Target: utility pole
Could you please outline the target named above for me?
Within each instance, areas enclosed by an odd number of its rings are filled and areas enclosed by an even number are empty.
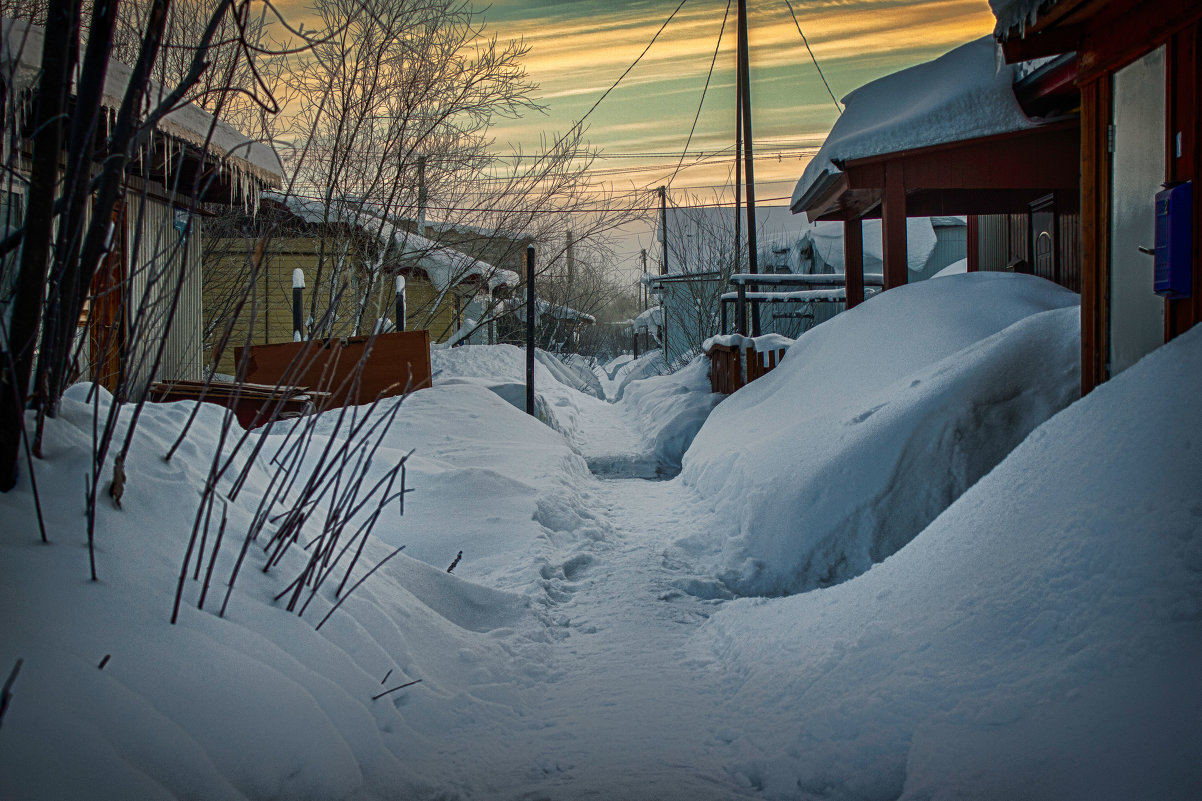
[[[740,96],[737,104],[741,106],[743,148],[746,177],[747,199],[747,229],[749,273],[754,274],[758,272],[757,268],[753,152],[753,137],[752,130],[746,0],[738,0],[738,69]],[[752,302],[751,334],[756,337],[761,334],[758,303]]]
[[[642,262],[643,279],[640,283],[640,294],[644,304],[644,312],[649,308],[649,290],[646,282],[646,278],[648,270],[647,265],[647,252],[645,248],[641,250]]]
[[[667,233],[666,200],[666,186],[660,186],[658,190],[661,208],[661,232],[662,254],[663,259],[661,269],[661,275],[668,275],[668,256]]]

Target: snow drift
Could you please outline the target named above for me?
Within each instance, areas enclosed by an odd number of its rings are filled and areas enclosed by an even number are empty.
[[[648,441],[652,444],[651,452],[662,473],[673,474],[679,471],[684,454],[714,407],[724,396],[710,392],[709,359],[700,355],[688,365],[674,373],[662,376],[652,375],[625,384],[621,404],[633,409],[634,416]]]
[[[778,368],[720,403],[699,432],[683,462],[683,479],[703,496],[724,536],[681,542],[738,594],[779,595],[834,584],[856,575],[898,550],[964,491],[1002,459],[1032,429],[1073,400],[1079,392],[1079,297],[1040,278],[998,273],[972,273],[893,289],[801,336]]]
[[[1196,327],[1045,423],[906,546],[864,575],[829,589],[781,599],[745,599],[725,604],[704,627],[698,652],[731,677],[731,709],[756,709],[763,716],[758,725],[782,736],[769,746],[735,732],[723,757],[731,774],[763,798],[917,799],[1191,799],[1202,784],[1202,679],[1196,667],[1202,663],[1202,448],[1195,424],[1202,409],[1202,327]]]

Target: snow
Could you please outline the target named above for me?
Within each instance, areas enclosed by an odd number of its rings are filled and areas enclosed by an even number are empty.
[[[186,103],[175,108],[159,121],[156,129],[198,147],[207,146],[211,152],[269,184],[277,185],[282,181],[283,169],[278,155],[270,145],[250,139],[231,126],[192,104]],[[40,73],[44,35],[43,29],[21,20],[5,18],[0,21],[4,33],[0,54],[0,73],[17,91],[33,85]],[[131,68],[117,61],[109,61],[101,102],[108,109],[119,109],[126,92],[132,72]],[[152,80],[147,93],[150,104],[157,105],[168,93],[169,89]]]
[[[975,273],[937,281],[931,288],[917,283],[885,292],[801,335],[775,370],[729,398],[717,408],[684,459],[683,480],[699,492],[724,536],[684,543],[732,592],[772,596],[826,586],[859,574],[903,546],[952,501],[992,467],[1034,427],[1071,401],[1079,390],[1078,296],[1039,278],[1001,273]]]
[[[636,331],[654,333],[656,328],[662,326],[663,315],[662,311],[662,307],[657,305],[649,308],[639,314],[635,319],[633,324]]]
[[[951,264],[931,276],[933,278],[945,277],[953,275],[963,274],[968,271],[968,260],[965,258]]]
[[[617,401],[621,400],[627,387],[634,382],[650,377],[667,373],[669,369],[661,349],[654,349],[629,362],[620,369],[616,377],[616,390],[607,396],[612,399]]]
[[[522,380],[525,354],[510,346],[468,346],[435,354],[436,384],[373,412],[399,411],[368,471],[369,481],[409,453],[405,514],[387,506],[354,578],[402,544],[408,547],[358,587],[318,631],[334,597],[324,588],[301,618],[271,600],[300,571],[302,550],[334,510],[325,498],[282,563],[264,574],[262,549],[252,547],[225,617],[196,608],[202,582],[187,577],[179,624],[167,623],[198,498],[221,439],[222,411],[206,406],[172,461],[162,459],[194,405],[181,403],[145,406],[131,447],[122,509],[101,500],[97,531],[99,582],[90,582],[82,516],[82,476],[88,468],[93,409],[75,386],[48,427],[37,475],[51,542],[40,544],[27,480],[0,498],[0,673],[25,660],[0,731],[0,798],[388,799],[494,801],[524,798],[654,801],[738,799],[1192,799],[1202,778],[1202,627],[1202,451],[1195,428],[1202,396],[1202,328],[1187,333],[1064,410],[1075,390],[1075,297],[1031,276],[975,273],[890,290],[800,337],[777,369],[713,406],[703,359],[667,376],[654,376],[657,353],[603,367],[602,390],[622,382],[622,401],[605,402],[578,362],[540,354],[535,385],[561,431],[517,410],[496,389]],[[720,578],[728,545],[751,552],[775,548],[772,566],[824,559],[835,573],[842,561],[812,548],[815,532],[827,529],[853,562],[868,548],[847,510],[915,523],[907,541],[836,586],[780,597],[738,597]],[[249,525],[289,430],[314,425],[302,475],[345,430],[330,413],[254,432],[236,463],[250,465],[248,485],[236,499],[220,479],[230,523],[213,582],[223,593],[239,535]],[[684,453],[680,479],[644,480],[671,473],[669,455]],[[418,678],[421,683],[372,700],[372,696]],[[891,473],[901,492],[875,481]]]
[[[839,272],[843,272],[844,258],[844,238],[842,222],[819,221],[814,223],[806,230],[805,235],[810,241],[813,252],[819,255],[824,263],[837,267]],[[930,218],[907,218],[907,259],[908,269],[913,272],[922,272],[937,244],[937,238]],[[881,273],[883,269],[883,249],[882,226],[880,219],[867,219],[862,222],[863,266],[866,273]]]
[[[704,625],[696,659],[708,658],[737,685],[731,703],[762,711],[764,729],[778,728],[781,737],[767,748],[736,728],[731,729],[745,774],[763,783],[765,798],[809,797],[931,799],[976,798],[1070,799],[1191,798],[1202,780],[1202,731],[1195,725],[1202,708],[1202,683],[1196,669],[1202,654],[1202,507],[1197,490],[1202,453],[1188,420],[1197,419],[1202,388],[1202,328],[1196,328],[1036,429],[1010,456],[965,493],[905,548],[860,577],[832,589],[771,601],[745,599],[727,604]]]
[[[707,352],[715,345],[744,349],[752,349],[759,353],[777,350],[786,350],[796,341],[792,339],[776,333],[769,333],[758,337],[754,337],[737,334],[718,335],[705,340],[702,346],[702,351]]]
[[[1036,125],[1024,115],[1013,93],[1014,68],[1003,63],[997,43],[989,35],[959,47],[934,60],[886,76],[856,89],[842,100],[845,108],[817,155],[807,165],[793,193],[790,207],[796,209],[799,202],[818,182],[841,171],[844,161],[1030,128]]]
[[[264,194],[265,198],[285,205],[288,210],[306,222],[316,224],[334,222],[359,228],[375,236],[384,249],[399,248],[401,259],[414,259],[440,292],[466,281],[478,280],[486,283],[491,292],[503,287],[515,287],[521,278],[512,271],[494,266],[408,231],[373,213],[362,204],[336,202],[329,207],[319,200],[273,192]]]

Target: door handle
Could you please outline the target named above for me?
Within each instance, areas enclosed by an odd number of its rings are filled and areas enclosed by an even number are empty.
[[[1144,246],[1138,246],[1138,250],[1142,253],[1149,256],[1155,256],[1155,249]]]

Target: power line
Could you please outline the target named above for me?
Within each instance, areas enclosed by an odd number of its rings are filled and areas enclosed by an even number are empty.
[[[584,120],[588,118],[604,100],[633,69],[647,53],[658,38],[687,1],[681,0],[678,6],[664,22],[641,53],[613,84],[609,87],[586,113],[576,123],[572,128],[577,128],[583,125]]]
[[[716,63],[729,14],[731,0],[728,0],[710,67],[691,128],[676,168],[671,177],[667,180],[666,185],[671,186],[672,182],[680,171],[682,165],[695,131],[712,77]]]
[[[800,26],[790,0],[785,0],[798,31],[801,36],[821,79],[837,109],[840,115],[844,112],[830,87],[811,47]]]

